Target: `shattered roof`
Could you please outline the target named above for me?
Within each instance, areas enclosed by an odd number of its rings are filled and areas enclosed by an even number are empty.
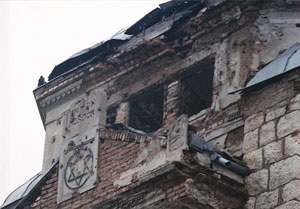
[[[26,200],[29,195],[30,197],[31,192],[33,191],[42,184],[45,178],[50,174],[57,164],[58,163],[58,159],[49,169],[46,173],[42,174],[40,172],[31,178],[22,185],[15,190],[11,193],[8,196],[3,203],[0,208],[3,209],[5,208],[14,209],[20,208],[22,202]]]
[[[39,172],[38,174],[37,174],[31,178],[26,182],[15,190],[10,194],[9,195],[4,202],[1,207],[2,208],[3,208],[21,199],[28,194],[28,192],[38,183],[42,176]]]
[[[159,7],[153,10],[131,26],[123,29],[114,35],[109,39],[100,42],[89,48],[80,51],[69,58],[55,67],[48,77],[48,81],[52,80],[61,75],[73,71],[80,65],[89,63],[96,58],[100,60],[103,59],[114,52],[118,51],[118,47],[146,29],[156,24],[165,20],[165,18],[190,8],[193,10],[197,8],[197,6],[204,6],[205,0],[194,1],[190,0],[173,0],[159,5]]]
[[[249,89],[260,84],[262,84],[271,79],[281,75],[299,67],[300,67],[300,43],[298,42],[297,42],[278,57],[271,62],[259,71],[247,84],[245,88],[238,90],[239,91],[244,91]]]

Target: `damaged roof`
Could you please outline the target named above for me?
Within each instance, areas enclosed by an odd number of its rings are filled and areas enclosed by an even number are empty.
[[[244,88],[234,92],[231,93],[233,93],[241,91],[243,92],[259,85],[263,84],[268,81],[269,81],[274,78],[282,75],[290,71],[299,67],[300,67],[300,43],[298,42],[286,50],[279,56],[268,64],[257,73],[256,74],[247,84]]]
[[[164,22],[166,18],[183,11],[188,10],[196,11],[205,6],[205,0],[194,1],[190,0],[174,0],[159,5],[159,7],[153,10],[130,27],[121,30],[110,38],[110,39],[102,41],[89,48],[83,50],[75,54],[68,59],[56,66],[55,66],[53,70],[48,77],[48,81],[52,80],[61,75],[76,70],[78,66],[90,63],[96,59],[102,61],[108,56],[119,51],[118,47],[130,40],[132,38],[146,29],[160,22]]]
[[[41,172],[37,174],[31,178],[26,182],[11,193],[8,196],[3,203],[0,208],[3,209],[7,208],[10,209],[15,209],[22,208],[21,206],[24,201],[29,197],[36,188],[40,187],[46,178],[51,174],[55,167],[58,163],[58,159],[49,169],[46,173],[42,174],[41,173]]]
[[[2,208],[4,208],[9,205],[19,200],[23,199],[23,197],[27,195],[30,190],[38,183],[42,176],[40,173],[38,173],[22,185],[15,190],[10,194],[9,195],[5,200],[1,207]]]

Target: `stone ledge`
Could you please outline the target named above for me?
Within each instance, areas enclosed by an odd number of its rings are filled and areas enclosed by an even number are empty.
[[[101,129],[99,135],[100,140],[112,140],[126,142],[139,144],[143,142],[148,143],[152,140],[155,139],[161,140],[161,139],[157,137],[144,135],[130,132],[126,131],[116,130],[111,130]]]

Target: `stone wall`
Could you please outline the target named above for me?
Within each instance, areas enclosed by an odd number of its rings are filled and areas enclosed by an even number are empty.
[[[281,77],[281,80],[267,85],[254,92],[243,95],[243,112],[246,116],[245,121],[243,151],[244,155],[243,159],[251,169],[252,172],[245,180],[249,195],[249,200],[246,206],[247,209],[276,208],[300,208],[299,195],[298,180],[300,176],[300,155],[299,157],[300,129],[300,94],[294,89],[296,72]]]

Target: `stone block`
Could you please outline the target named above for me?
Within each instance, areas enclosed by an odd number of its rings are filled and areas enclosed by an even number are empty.
[[[291,157],[276,163],[270,166],[270,189],[273,189],[281,185],[283,185],[290,181],[291,180],[300,177],[300,157],[298,156],[294,156],[292,157]]]
[[[256,129],[252,131],[245,134],[244,138],[243,147],[243,153],[248,153],[257,149],[258,147],[258,129]]]
[[[170,128],[167,140],[167,153],[168,159],[170,162],[175,161],[179,161],[183,160],[183,150],[188,150],[188,116],[186,115],[181,115],[177,120],[173,122],[173,124]]]
[[[269,123],[263,125],[260,130],[260,140],[259,142],[260,146],[263,146],[275,140],[275,122],[273,121],[272,121],[268,122]]]
[[[294,132],[295,131],[300,130],[300,111],[294,111],[280,118],[280,119],[277,125],[277,136],[280,138],[288,135]]]
[[[300,155],[300,133],[295,134],[297,135],[291,135],[287,136],[285,140],[286,140],[285,143],[285,156],[291,156],[295,154],[296,154]]]
[[[277,205],[278,201],[278,189],[275,190],[270,192],[265,192],[261,194],[257,197],[256,204],[256,208],[263,209],[268,209],[273,208]]]
[[[117,109],[117,114],[115,123],[119,123],[128,124],[129,110],[129,104],[128,102],[125,102],[121,103]]]
[[[203,153],[197,153],[196,156],[196,161],[201,165],[209,168],[211,163],[210,157],[209,157]]]
[[[289,202],[288,202],[280,206],[275,208],[276,209],[299,209],[300,207],[300,202],[294,200]]]
[[[246,133],[255,129],[259,127],[264,121],[264,113],[262,112],[258,112],[260,113],[257,113],[246,118],[245,123],[244,129],[244,133]]]
[[[293,199],[298,199],[296,200],[300,201],[300,180],[294,180],[287,184],[283,187],[282,197],[284,202],[285,202],[289,201]]]
[[[245,153],[244,160],[247,164],[247,166],[251,169],[261,169],[263,165],[262,149],[263,148],[256,150],[246,154]]]
[[[266,168],[255,173],[250,174],[245,180],[246,186],[247,189],[250,195],[255,195],[262,192],[267,190],[268,184],[268,171]]]
[[[264,152],[264,156],[265,162],[263,163],[268,164],[273,163],[278,161],[283,157],[281,145],[282,144],[281,141],[277,141],[279,142],[274,142],[267,145],[263,148]]]
[[[289,110],[299,110],[300,108],[300,94],[298,94],[292,99],[291,99],[289,107]]]
[[[250,197],[245,206],[244,209],[255,209],[255,202],[256,198],[252,197]]]
[[[289,106],[289,110],[299,110],[300,108],[300,102],[299,101],[297,102],[291,103]]]
[[[282,107],[279,107],[273,110],[272,110],[266,114],[266,122],[267,122],[276,118],[283,116],[286,112],[286,106]]]

